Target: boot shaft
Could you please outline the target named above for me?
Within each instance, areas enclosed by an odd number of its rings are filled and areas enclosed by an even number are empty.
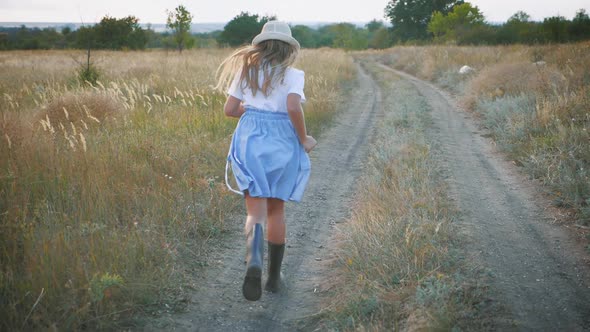
[[[268,260],[268,278],[265,287],[266,290],[275,293],[279,292],[280,288],[282,288],[281,283],[281,268],[284,252],[285,244],[275,244],[268,242],[269,259]]]
[[[247,256],[246,258],[248,267],[249,266],[253,265],[262,267],[263,262],[264,238],[263,229],[261,224],[255,224],[248,234],[247,239]]]
[[[267,242],[268,247],[269,259],[268,257],[269,268],[268,270],[270,278],[279,277],[281,267],[284,254],[285,244],[274,244],[270,242]]]

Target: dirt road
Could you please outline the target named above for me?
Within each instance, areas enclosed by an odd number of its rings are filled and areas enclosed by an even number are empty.
[[[458,110],[450,97],[430,84],[382,65],[383,70],[393,71],[402,78],[410,81],[431,105],[433,122],[430,138],[450,186],[450,191],[461,213],[460,227],[468,241],[469,264],[485,269],[490,279],[490,298],[484,311],[498,330],[528,330],[571,331],[590,330],[590,285],[588,265],[581,260],[582,254],[562,227],[550,224],[551,215],[542,208],[547,205],[537,193],[538,187],[525,179],[512,164],[506,162],[467,114]],[[321,281],[331,277],[324,262],[330,255],[329,241],[334,224],[344,221],[350,212],[351,194],[355,180],[362,170],[362,163],[369,149],[369,143],[381,110],[381,92],[373,80],[358,65],[359,73],[356,85],[351,91],[351,98],[342,105],[335,124],[323,135],[317,148],[312,154],[312,177],[302,204],[289,204],[287,208],[288,238],[283,271],[286,278],[287,292],[279,294],[264,293],[260,302],[249,302],[242,298],[241,287],[244,270],[244,238],[238,231],[214,254],[186,313],[172,316],[164,324],[168,330],[193,331],[282,331],[298,330],[299,321],[316,313]],[[237,225],[243,225],[243,217],[232,221]]]
[[[545,208],[549,205],[538,192],[540,188],[523,177],[512,164],[508,162],[495,150],[492,142],[481,135],[478,127],[466,112],[458,111],[451,97],[428,83],[382,65],[383,70],[389,70],[410,81],[426,99],[432,108],[433,127],[430,135],[437,155],[449,178],[451,193],[456,201],[461,214],[460,226],[469,242],[468,252],[473,264],[482,266],[490,276],[491,307],[507,311],[507,315],[491,310],[492,319],[499,330],[572,331],[590,330],[590,276],[588,262],[583,261],[584,254],[562,227],[549,223],[554,220]]]
[[[279,294],[264,293],[260,301],[250,302],[244,299],[241,292],[244,270],[245,238],[238,232],[211,260],[212,264],[201,281],[200,289],[195,293],[186,313],[171,317],[166,329],[193,331],[276,331],[293,330],[300,319],[315,313],[320,281],[324,273],[324,262],[329,252],[327,247],[332,227],[346,218],[349,211],[350,195],[355,180],[362,168],[362,163],[368,151],[370,138],[378,110],[379,90],[373,81],[360,67],[356,85],[351,89],[352,98],[340,108],[335,124],[323,134],[316,149],[311,153],[312,165],[312,175],[303,201],[299,204],[287,204],[287,246],[285,253],[283,272],[287,286],[287,292]],[[242,226],[245,217],[231,222]]]

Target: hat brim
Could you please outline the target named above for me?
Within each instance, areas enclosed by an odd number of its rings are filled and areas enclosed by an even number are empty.
[[[266,40],[279,40],[288,43],[293,46],[298,50],[300,49],[300,45],[298,41],[294,38],[285,34],[281,33],[273,32],[263,32],[258,35],[253,39],[252,44],[252,45],[256,45]]]

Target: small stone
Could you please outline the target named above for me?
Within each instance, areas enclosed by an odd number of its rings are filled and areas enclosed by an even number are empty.
[[[465,65],[460,68],[459,73],[463,75],[468,74],[475,72],[475,68],[474,70],[472,67]]]

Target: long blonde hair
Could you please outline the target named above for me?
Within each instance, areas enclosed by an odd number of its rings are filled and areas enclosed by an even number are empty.
[[[217,70],[218,83],[215,88],[225,92],[230,86],[236,74],[240,72],[239,81],[239,89],[250,88],[254,97],[259,90],[266,96],[270,94],[275,83],[284,81],[285,72],[287,68],[293,65],[296,59],[298,52],[296,48],[285,42],[278,40],[266,40],[254,45],[248,45],[237,50],[230,56],[223,61]],[[259,78],[259,73],[261,69],[263,72],[263,81],[260,85]]]

